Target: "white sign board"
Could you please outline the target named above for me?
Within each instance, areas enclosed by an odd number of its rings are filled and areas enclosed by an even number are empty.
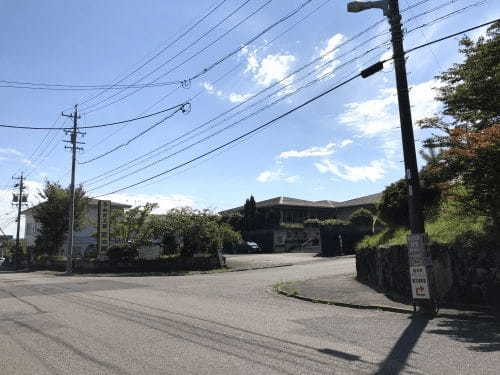
[[[410,275],[411,281],[412,295],[414,299],[430,299],[429,285],[426,268],[423,264],[422,266],[410,266]]]

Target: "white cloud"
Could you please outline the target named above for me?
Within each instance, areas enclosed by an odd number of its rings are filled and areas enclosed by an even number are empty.
[[[210,83],[208,82],[204,82],[203,81],[202,86],[208,93],[213,94],[215,90],[214,86]]]
[[[4,154],[17,156],[21,156],[24,154],[12,148],[0,148],[0,154]]]
[[[252,65],[248,62],[247,69],[250,65],[251,67],[250,71],[254,74],[254,78],[259,85],[265,86],[269,85],[275,81],[283,80],[288,74],[291,68],[291,64],[297,59],[292,55],[281,55],[277,54],[267,56],[259,62],[256,57]]]
[[[281,167],[276,171],[266,170],[260,173],[256,179],[260,182],[263,183],[271,182],[276,181],[283,181],[289,183],[294,183],[299,181],[300,177],[296,175],[292,176],[288,176],[284,174]]]
[[[248,94],[244,94],[232,93],[230,94],[229,94],[228,98],[231,103],[240,103],[245,101],[254,95],[250,93]]]
[[[326,159],[314,164],[320,173],[331,173],[345,180],[353,182],[366,181],[374,182],[383,178],[385,174],[384,161],[378,160],[371,161],[367,166],[350,166],[346,164],[332,161],[328,159]]]
[[[302,158],[311,157],[326,156],[330,155],[334,153],[334,148],[336,144],[332,142],[322,147],[316,146],[306,149],[300,151],[296,150],[285,151],[280,154],[278,158],[282,159],[295,158]]]
[[[399,121],[397,96],[397,92],[395,88],[385,88],[379,90],[379,94],[376,99],[372,99],[362,102],[353,102],[345,105],[346,110],[338,118],[339,122],[354,128],[360,135],[369,137],[390,131],[399,126]],[[434,115],[438,110],[440,105],[435,99],[435,93],[432,87],[436,87],[440,84],[436,80],[431,80],[410,87],[410,100],[412,104],[412,115],[414,122],[422,118]]]
[[[333,72],[336,67],[340,64],[340,61],[334,59],[337,53],[337,49],[345,40],[345,36],[339,33],[337,33],[327,40],[326,46],[319,51],[319,55],[322,59],[320,60],[323,62],[315,67],[318,71],[318,77],[322,77],[328,75]]]
[[[336,50],[338,46],[342,44],[345,40],[345,36],[339,33],[338,33],[334,35],[327,41],[325,48],[324,46],[324,48],[320,50],[320,55],[323,59],[325,61],[330,61],[334,60]]]
[[[342,141],[340,147],[343,148],[353,143],[354,142],[350,139],[346,139]]]
[[[122,194],[118,193],[101,198],[104,199],[109,199],[115,202],[132,205],[133,206],[143,205],[147,203],[157,203],[159,207],[152,212],[156,214],[163,214],[173,208],[182,207],[195,207],[195,202],[193,198],[182,194],[172,194],[168,195],[160,194],[128,194],[124,193]]]

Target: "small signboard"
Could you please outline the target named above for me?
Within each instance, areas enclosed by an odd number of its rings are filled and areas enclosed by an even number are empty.
[[[110,246],[110,227],[111,205],[111,201],[107,200],[99,200],[98,203],[98,227],[97,225],[98,233],[97,238],[98,254],[106,254]]]
[[[426,267],[432,265],[432,260],[427,245],[427,238],[426,234],[412,234],[407,237],[408,249],[408,258],[410,269],[410,275],[413,299],[430,299],[429,285],[429,281]]]
[[[410,275],[411,279],[412,295],[414,299],[430,299],[429,285],[426,268],[425,266],[410,266]]]

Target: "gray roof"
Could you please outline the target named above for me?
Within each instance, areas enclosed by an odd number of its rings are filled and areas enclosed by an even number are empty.
[[[316,208],[329,208],[346,207],[370,204],[376,204],[380,199],[382,193],[376,193],[342,202],[338,202],[329,200],[311,201],[288,197],[281,196],[262,201],[256,202],[257,208],[277,206],[305,207]],[[221,214],[226,213],[237,212],[243,210],[243,205],[238,207],[222,211]]]

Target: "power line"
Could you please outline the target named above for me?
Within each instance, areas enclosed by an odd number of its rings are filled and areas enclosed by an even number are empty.
[[[332,0],[325,0],[315,8],[282,32],[281,32],[272,39],[268,41],[266,41],[264,46],[257,48],[257,50],[264,49],[270,46],[275,41],[283,36],[298,25],[304,21],[312,15],[318,11]],[[215,80],[210,83],[215,84],[227,77],[244,64],[245,63],[239,63],[221,75]],[[158,104],[174,93],[178,88],[170,91],[155,102],[146,108],[143,113],[152,109]],[[108,136],[102,139],[96,144],[89,148],[89,150],[94,148],[99,145],[103,143],[108,139],[119,132],[125,128],[123,126],[112,133]],[[196,94],[189,98],[189,101],[192,101],[207,90],[201,89]]]
[[[139,185],[152,180],[190,164],[224,148],[236,142],[269,126],[279,120],[298,110],[331,92],[361,76],[363,74],[359,73],[335,86],[308,100],[277,117],[235,138],[198,156],[162,172],[127,186],[120,188],[108,193],[95,196],[94,198],[116,193]],[[404,53],[407,54],[417,50],[464,33],[498,22],[500,18],[492,21],[473,27],[461,31],[412,48]],[[392,60],[392,57],[380,62],[383,63]]]
[[[115,151],[119,149],[127,146],[134,141],[145,134],[164,122],[172,117],[177,113],[181,111],[185,113],[190,111],[189,103],[184,103],[179,107],[172,113],[161,119],[129,140],[128,141],[117,146],[95,157],[85,161],[77,163],[80,164],[87,164],[110,154]]]
[[[189,83],[194,80],[205,74],[212,69],[234,55],[269,31],[297,14],[314,0],[306,0],[294,10],[281,18],[242,44],[240,46],[201,71],[188,79]],[[166,72],[162,74],[151,82],[155,82],[174,71],[207,49],[227,35],[244,22],[267,6],[272,0],[269,0],[255,11],[238,23],[208,45]],[[141,90],[142,89],[138,89],[118,100],[98,108],[101,109],[124,99],[132,95]],[[88,113],[92,112],[98,109],[93,109],[95,110],[85,112]]]
[[[115,84],[118,84],[130,77],[157,58],[195,28],[202,22],[210,16],[228,0],[222,0],[216,5],[210,9],[192,25],[185,31],[179,36],[169,43],[158,52],[141,64],[131,72],[127,74],[116,82]],[[106,92],[105,90],[89,98],[84,99],[81,104],[84,104],[100,96]]]
[[[282,91],[287,94],[280,96],[274,101],[262,107],[240,119],[213,133],[179,150],[134,171],[128,173],[109,182],[113,183],[157,164],[171,157],[179,154],[231,128],[252,117],[300,92],[304,89],[320,81],[333,74],[338,70],[356,61],[365,56],[369,53],[374,51],[378,48],[374,48],[340,65],[328,72],[307,83],[291,92],[287,92],[288,88],[293,85],[291,83],[273,92],[259,101],[244,109],[219,122],[207,129],[202,130],[190,137],[168,148],[169,149],[176,147],[197,136],[225,122],[231,118],[244,112],[268,99]],[[315,69],[300,79],[294,82],[295,84],[316,72]],[[142,163],[163,152],[162,151],[145,159],[139,163],[132,164],[132,166]],[[107,185],[107,183],[94,188],[91,191]],[[318,68],[322,68],[330,63],[329,62]],[[109,177],[109,173],[105,173],[104,176]],[[122,172],[117,172],[110,175],[114,175]],[[169,142],[170,145],[176,140]],[[177,140],[182,137],[178,137]]]
[[[497,19],[472,27],[460,31],[435,40],[429,42],[412,48],[406,51],[406,53],[410,53],[420,49],[437,43],[457,36],[477,29],[487,26],[500,21],[500,18],[497,18]]]
[[[207,36],[241,9],[250,2],[250,0],[246,0],[215,25],[211,27],[208,31],[204,33],[194,41],[189,44],[176,54],[134,82],[134,84],[139,83],[150,76],[182,54],[201,40]],[[142,89],[139,88],[119,99],[105,105],[99,107],[100,104],[104,103],[126,90],[121,90],[116,93],[109,96],[104,99],[99,101],[96,103],[88,105],[86,109],[86,114],[91,113],[116,103],[140,91]],[[268,0],[265,4],[252,13],[247,19],[254,15],[268,5],[273,0]],[[163,75],[149,83],[154,83],[166,75]],[[190,59],[202,52],[198,51]],[[91,100],[85,100],[82,104],[88,103]],[[184,62],[176,67],[176,68],[182,65],[189,60],[189,59]],[[88,110],[92,108],[95,109]]]
[[[361,76],[361,72],[354,76],[308,100],[284,113],[261,125],[235,138],[200,155],[167,170],[147,178],[135,183],[108,193],[92,197],[95,198],[103,196],[116,193],[139,185],[157,178],[161,176],[183,167],[203,158],[218,151],[267,127],[273,124],[283,118],[302,108],[328,94]]]
[[[79,129],[89,129],[107,127],[116,125],[121,124],[128,123],[146,118],[153,117],[176,108],[181,107],[186,105],[186,103],[182,103],[171,107],[163,109],[159,111],[145,115],[136,117],[130,119],[122,120],[115,122],[94,125],[80,126],[79,125]],[[25,126],[5,124],[0,124],[0,127],[9,128],[29,130],[71,130],[71,127],[41,127]]]
[[[59,91],[81,91],[110,90],[137,88],[156,88],[171,85],[181,85],[184,81],[173,81],[152,83],[148,84],[114,85],[76,85],[64,84],[42,83],[11,81],[0,80],[0,88],[6,88],[23,89],[36,90]]]
[[[100,177],[105,174],[121,168],[134,162],[165,147],[178,140],[183,138],[204,127],[214,121],[235,110],[270,89],[277,86],[314,64],[335,52],[339,49],[363,35],[363,34],[376,27],[381,22],[376,22],[376,23],[335,47],[326,52],[322,55],[305,64],[299,68],[293,71],[280,80],[275,82],[261,90],[244,101],[236,105],[196,127],[188,131],[171,141],[163,145],[158,147],[153,150],[122,165],[87,181],[87,182]],[[337,57],[338,58],[344,57],[375,39],[388,33],[384,31],[384,33],[376,35],[360,43],[345,53]],[[240,111],[221,122],[224,122],[243,111]],[[263,99],[264,100],[275,94],[275,92]],[[330,62],[328,62],[322,66],[327,66]],[[253,105],[259,104],[262,100]]]

